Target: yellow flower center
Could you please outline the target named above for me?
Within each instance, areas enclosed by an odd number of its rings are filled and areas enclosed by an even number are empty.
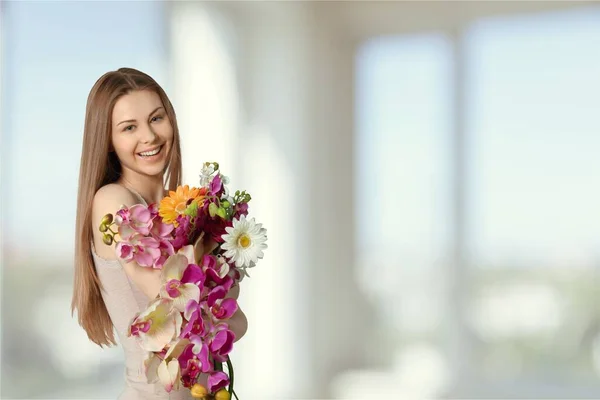
[[[186,209],[187,208],[186,203],[187,202],[184,201],[180,202],[176,205],[175,210],[178,214],[182,214]]]
[[[244,248],[248,248],[251,244],[251,241],[249,236],[244,234],[238,240],[238,245]]]

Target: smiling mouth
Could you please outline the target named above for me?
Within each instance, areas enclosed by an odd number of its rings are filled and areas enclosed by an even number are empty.
[[[165,145],[160,145],[160,146],[152,150],[138,153],[136,154],[142,157],[150,157],[159,154],[162,150],[164,146]]]

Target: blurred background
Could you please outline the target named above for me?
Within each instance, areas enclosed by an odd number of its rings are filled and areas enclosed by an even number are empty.
[[[94,82],[104,73],[127,65],[148,72],[167,90],[177,112],[183,144],[184,182],[194,184],[203,161],[218,160],[233,187],[247,189],[253,196],[249,211],[268,228],[270,249],[242,287],[240,302],[250,321],[249,331],[231,356],[236,366],[236,389],[245,399],[498,398],[600,398],[600,2],[495,2],[112,2],[50,2],[2,1],[0,5],[2,51],[0,60],[2,301],[1,398],[93,399],[117,397],[123,387],[123,356],[120,348],[102,349],[90,343],[70,313],[77,182],[86,98]]]

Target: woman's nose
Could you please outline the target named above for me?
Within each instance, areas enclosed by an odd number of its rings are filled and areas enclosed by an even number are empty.
[[[154,141],[157,135],[154,131],[151,126],[147,125],[146,125],[144,129],[141,130],[141,134],[142,136],[141,138],[142,142],[146,143],[150,143]]]

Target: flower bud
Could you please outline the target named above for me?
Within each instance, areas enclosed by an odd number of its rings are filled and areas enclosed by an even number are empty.
[[[230,400],[231,397],[229,392],[225,389],[223,387],[223,389],[218,390],[214,397],[215,399],[216,400]]]
[[[226,209],[230,207],[231,205],[229,201],[225,200],[221,202],[221,206]]]
[[[107,245],[111,245],[113,242],[113,237],[110,235],[105,233],[103,236],[103,242]]]
[[[107,214],[102,218],[101,223],[101,224],[108,225],[110,225],[112,223],[113,219],[113,215],[111,214]]]
[[[100,232],[104,232],[103,233],[107,231],[108,230],[108,226],[106,224],[102,223],[99,228]]]
[[[218,208],[215,203],[211,203],[209,206],[209,214],[212,218],[213,217],[217,214]]]
[[[192,397],[200,399],[204,399],[208,394],[208,393],[207,389],[201,384],[197,383],[193,385],[191,389],[191,393]]]

